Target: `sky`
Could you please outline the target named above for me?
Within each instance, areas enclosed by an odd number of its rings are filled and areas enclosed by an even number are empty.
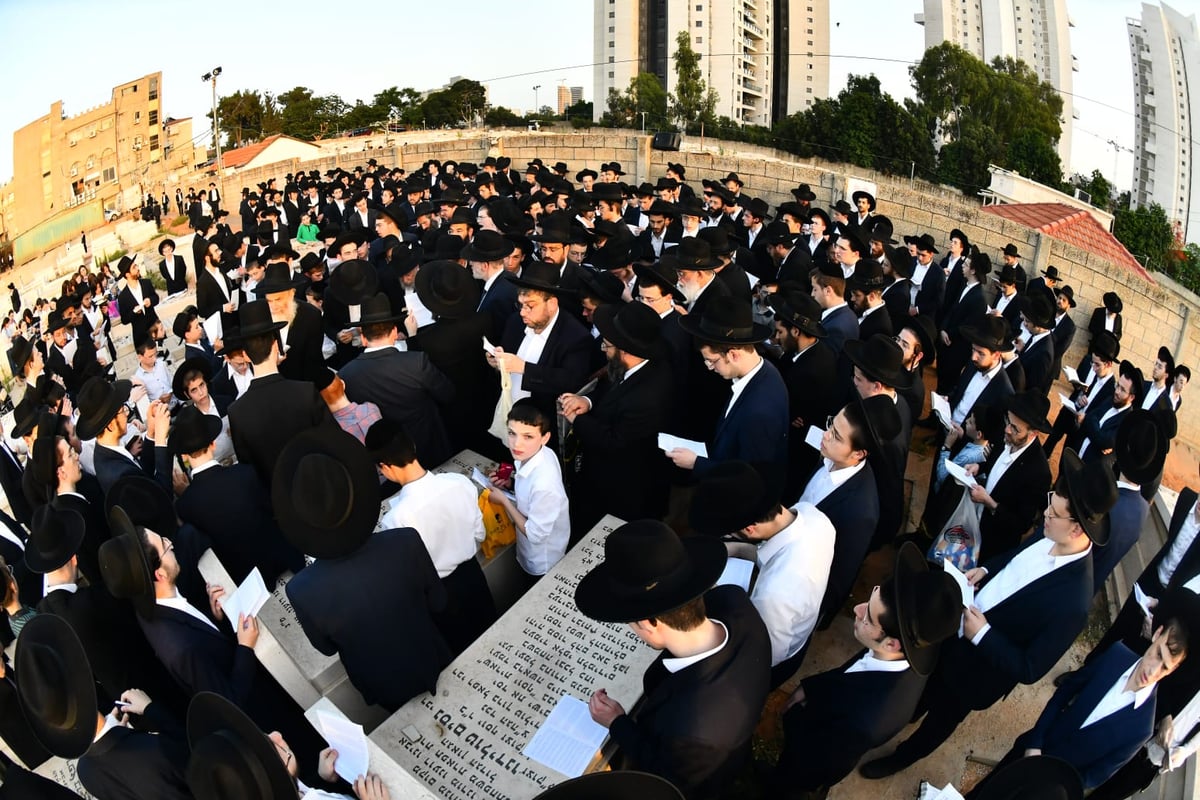
[[[113,85],[162,70],[163,115],[176,118],[193,117],[196,136],[206,133],[212,87],[200,77],[219,65],[218,93],[257,89],[277,94],[301,84],[319,95],[337,94],[350,104],[391,86],[435,89],[459,75],[484,82],[492,103],[523,111],[538,105],[554,105],[556,85],[583,86],[585,99],[592,100],[592,2],[588,0],[523,0],[519,3],[475,0],[453,0],[445,5],[407,2],[367,3],[343,23],[336,18],[338,3],[292,0],[286,4],[216,0],[201,4],[138,0],[109,0],[106,4],[76,0],[0,0],[0,29],[6,33],[0,64],[8,78],[0,111],[0,183],[12,176],[12,132],[48,112],[51,102],[61,99],[69,116],[109,101]],[[1130,184],[1134,127],[1131,66],[1125,31],[1125,16],[1141,16],[1136,0],[1068,0],[1073,19],[1072,48],[1080,63],[1074,89],[1078,114],[1069,173],[1099,170],[1123,189]],[[923,29],[912,21],[923,5],[919,0],[861,0],[831,3],[831,96],[844,87],[847,74],[876,73],[885,91],[898,98],[912,95],[906,67],[920,58],[924,44]],[[1113,150],[1109,138],[1127,150]]]

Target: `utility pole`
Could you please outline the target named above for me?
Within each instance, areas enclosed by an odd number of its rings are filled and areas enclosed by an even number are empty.
[[[534,85],[533,88],[535,95],[535,99],[534,116],[536,117],[540,112],[540,107],[538,103],[538,90],[540,89],[540,85]]]
[[[202,81],[211,82],[212,91],[213,137],[216,149],[217,181],[218,191],[221,196],[221,201],[226,203],[223,181],[223,171],[216,88],[217,78],[222,72],[222,68],[218,66],[201,77]]]

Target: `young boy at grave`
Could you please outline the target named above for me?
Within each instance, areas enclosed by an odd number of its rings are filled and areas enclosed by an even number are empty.
[[[515,467],[511,477],[502,477],[497,469],[490,477],[493,484],[500,489],[513,489],[515,503],[501,492],[492,492],[491,499],[503,507],[512,519],[517,532],[516,559],[527,579],[527,588],[554,566],[565,554],[570,534],[568,499],[564,487],[557,455],[548,446],[554,421],[528,397],[515,402],[507,418],[507,442]]]

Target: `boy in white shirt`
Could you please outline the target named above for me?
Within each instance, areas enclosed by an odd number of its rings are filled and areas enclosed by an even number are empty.
[[[527,588],[531,586],[564,556],[570,535],[569,507],[557,455],[547,446],[554,421],[528,398],[515,402],[508,416],[508,446],[516,464],[512,478],[503,478],[494,471],[490,477],[494,486],[505,490],[512,488],[516,503],[500,492],[493,492],[491,499],[504,507],[512,519],[517,532],[516,559],[527,579]]]

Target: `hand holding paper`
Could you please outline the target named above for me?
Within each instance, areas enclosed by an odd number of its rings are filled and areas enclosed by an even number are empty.
[[[1070,383],[1081,386],[1087,385],[1082,381],[1081,381],[1077,372],[1073,367],[1063,365],[1062,370],[1064,374]]]
[[[956,565],[948,558],[944,558],[944,571],[954,579],[960,590],[964,608],[968,608],[973,604],[975,591],[968,581],[966,575],[958,569]]]
[[[338,752],[334,767],[336,773],[349,783],[353,784],[360,775],[367,775],[369,767],[369,757],[366,739],[362,727],[339,715],[322,711],[317,711],[317,721],[319,730],[331,748]]]
[[[239,615],[244,615],[248,618],[255,617],[270,596],[260,571],[257,567],[248,574],[246,578],[233,594],[221,598],[221,608],[227,619],[236,626]]]
[[[732,557],[727,559],[725,568],[716,583],[717,586],[726,585],[737,585],[748,592],[755,562],[745,559]]]
[[[953,421],[952,410],[949,405],[948,400],[945,396],[935,393],[931,393],[931,404],[932,410],[938,417],[943,426],[948,429],[952,427]]]
[[[1062,407],[1072,413],[1077,413],[1077,407],[1067,394],[1059,393]]]
[[[961,466],[947,458],[944,463],[948,474],[961,485],[969,489],[979,484],[976,479]]]
[[[702,442],[691,440],[665,433],[658,433],[658,445],[665,453],[669,452],[673,449],[679,448],[689,450],[702,457],[708,457],[706,444]]]

